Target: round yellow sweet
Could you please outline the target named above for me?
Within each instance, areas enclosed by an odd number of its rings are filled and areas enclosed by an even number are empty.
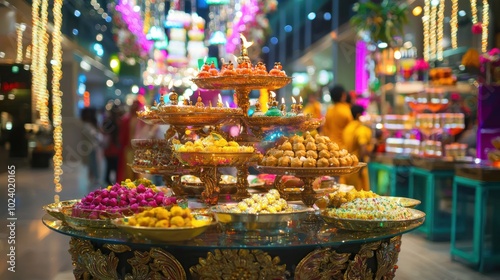
[[[166,220],[170,219],[171,215],[171,213],[167,210],[163,208],[159,208],[159,209],[156,214],[156,218],[159,219],[168,219]]]
[[[181,207],[176,205],[171,208],[170,212],[172,216],[181,216],[183,215],[184,211]]]
[[[162,220],[160,220],[156,222],[155,227],[159,227],[168,228],[170,225],[168,220],[164,219]]]
[[[180,216],[175,216],[171,218],[170,222],[171,226],[182,227],[186,224],[185,223],[184,219]]]

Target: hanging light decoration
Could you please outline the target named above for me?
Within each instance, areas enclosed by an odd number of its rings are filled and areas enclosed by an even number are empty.
[[[63,0],[55,0],[53,8],[54,23],[54,27],[52,35],[53,56],[52,71],[53,72],[52,79],[52,86],[53,124],[54,130],[53,134],[54,144],[54,154],[53,158],[54,170],[54,181],[56,194],[54,199],[57,203],[59,200],[59,194],[62,190],[61,180],[63,159],[62,152],[63,148],[62,143],[63,143],[62,128],[62,118],[61,114],[62,110],[62,97],[63,93],[60,89],[60,82],[62,78],[62,36],[61,32],[62,22],[62,10]]]
[[[48,49],[49,36],[47,32],[48,10],[48,0],[36,1],[33,2],[33,30],[38,29],[34,32],[33,41],[34,39],[33,45],[36,46],[33,51],[33,60],[35,60],[33,72],[33,90],[37,99],[36,107],[40,115],[40,122],[42,126],[47,127],[49,126],[49,118],[48,101],[49,99],[47,87],[47,65],[46,60]]]
[[[450,23],[451,35],[451,45],[454,50],[458,47],[457,37],[458,29],[458,0],[452,0],[452,7]]]
[[[423,42],[424,47],[423,56],[425,61],[429,61],[430,59],[430,0],[425,0],[424,11],[424,16],[422,17],[423,25],[423,33],[424,37]]]
[[[437,20],[438,14],[437,16],[438,8],[436,2],[434,2],[437,0],[431,1],[431,5],[430,26],[430,55],[429,57],[431,60],[436,59],[437,47]]]
[[[477,1],[475,0],[470,0],[471,5],[472,23],[473,25],[477,23],[478,21],[477,13],[477,9],[476,4],[477,6]]]
[[[35,108],[38,112],[40,109],[40,102],[38,92],[38,88],[40,77],[38,74],[38,53],[39,39],[38,39],[40,19],[39,14],[40,10],[41,2],[40,0],[33,0],[32,7],[32,55],[31,53],[32,59],[31,70],[33,75],[32,76],[32,87],[34,96],[36,99],[36,103]]]
[[[482,33],[481,46],[481,50],[484,54],[485,53],[487,52],[488,44],[488,36],[489,16],[489,5],[488,0],[483,0],[482,17]]]
[[[442,61],[443,59],[443,54],[444,48],[443,44],[444,32],[444,20],[445,4],[445,0],[440,0],[439,7],[438,5],[438,10],[437,35],[437,40],[436,44],[437,44],[436,52],[436,56],[437,60]]]
[[[17,48],[16,59],[16,63],[21,63],[23,60],[23,34],[26,28],[26,25],[23,23],[19,24],[18,23],[16,27],[17,39]]]

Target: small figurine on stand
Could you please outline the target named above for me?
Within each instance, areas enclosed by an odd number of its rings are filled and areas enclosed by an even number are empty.
[[[278,107],[278,103],[276,100],[275,96],[276,96],[274,92],[270,91],[271,95],[270,102],[268,103],[269,109],[265,114],[267,116],[282,116],[281,111],[276,107]]]
[[[297,115],[298,116],[304,116],[303,110],[302,112],[303,107],[302,103],[303,103],[302,97],[300,97],[299,104],[298,103],[296,107]]]
[[[187,96],[183,96],[183,105],[187,106],[191,105],[190,102],[191,101],[187,98],[185,97]]]
[[[282,102],[280,106],[280,109],[281,113],[283,116],[286,115],[286,106],[285,101],[283,96],[282,98]]]
[[[261,105],[259,101],[256,101],[255,106],[255,111],[253,115],[251,115],[257,117],[264,116],[264,114],[261,110]]]
[[[291,107],[290,112],[287,112],[286,115],[288,117],[293,117],[297,115],[297,108],[296,101],[293,96],[292,99],[292,103]]]
[[[293,96],[291,97],[292,99],[291,112],[295,114],[297,114],[297,106],[295,98]]]
[[[169,95],[170,104],[173,105],[178,105],[178,95],[175,91],[171,91]]]
[[[206,106],[204,104],[201,97],[201,93],[199,93],[199,95],[197,99],[197,101],[195,105],[195,106],[201,108]]]
[[[159,104],[156,103],[156,99],[155,102],[154,106],[160,107],[165,106],[165,102],[164,95],[163,92],[160,96],[160,100]]]

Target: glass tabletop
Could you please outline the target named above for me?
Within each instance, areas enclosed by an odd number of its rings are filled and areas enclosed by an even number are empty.
[[[43,223],[50,229],[65,235],[77,238],[90,240],[94,242],[114,244],[120,244],[139,247],[146,246],[188,248],[208,249],[223,248],[234,249],[238,248],[261,249],[272,249],[296,247],[332,247],[350,244],[371,242],[388,238],[406,233],[415,229],[420,225],[416,224],[401,228],[391,229],[383,229],[376,231],[363,232],[342,230],[334,228],[318,218],[317,222],[302,223],[292,230],[285,231],[281,234],[269,235],[264,235],[258,232],[249,231],[245,232],[226,231],[222,229],[220,225],[211,226],[207,231],[191,240],[176,242],[160,242],[152,240],[139,236],[130,234],[116,228],[105,229],[93,228],[88,228],[84,230],[77,230],[71,227],[49,215],[45,214],[42,219]]]

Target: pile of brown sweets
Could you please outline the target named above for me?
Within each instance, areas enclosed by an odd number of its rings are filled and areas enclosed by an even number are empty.
[[[326,136],[317,135],[313,136],[307,131],[303,136],[294,135],[290,139],[286,139],[282,144],[268,150],[262,160],[260,165],[267,166],[292,167],[337,167],[358,166],[359,160],[356,155],[349,154],[347,150],[339,148],[338,144],[334,143]]]

